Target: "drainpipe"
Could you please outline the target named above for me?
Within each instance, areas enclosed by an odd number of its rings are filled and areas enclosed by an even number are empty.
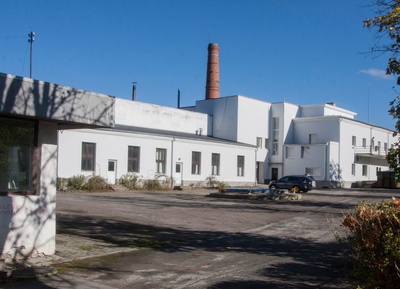
[[[174,136],[171,140],[171,189],[173,189],[174,183],[173,173],[174,163],[174,146],[175,138]]]
[[[257,170],[257,158],[258,146],[255,150],[255,187],[257,184],[257,177],[258,179]]]

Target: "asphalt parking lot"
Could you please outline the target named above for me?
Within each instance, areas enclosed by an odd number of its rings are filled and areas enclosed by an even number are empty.
[[[349,260],[344,247],[335,238],[334,231],[341,231],[340,222],[342,216],[361,200],[379,201],[399,195],[397,190],[315,190],[303,195],[302,200],[262,200],[255,200],[209,197],[210,190],[186,190],[166,192],[113,192],[91,193],[59,193],[57,197],[57,256],[40,258],[33,262],[34,266],[49,266],[58,268],[58,274],[36,279],[3,284],[4,288],[296,288],[351,288],[346,280],[346,272]]]

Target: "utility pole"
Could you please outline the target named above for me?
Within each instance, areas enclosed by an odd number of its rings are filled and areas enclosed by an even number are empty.
[[[29,38],[28,41],[30,44],[30,78],[32,78],[32,45],[35,40],[34,38],[35,34],[35,33],[31,31],[28,35]]]

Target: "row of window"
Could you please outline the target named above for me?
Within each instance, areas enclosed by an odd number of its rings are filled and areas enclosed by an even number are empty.
[[[381,141],[379,141],[377,142],[377,146],[375,146],[375,144],[374,137],[373,139],[372,137],[370,146],[374,148],[379,149],[381,148]],[[352,146],[357,147],[357,140],[356,136],[352,136]],[[367,148],[367,140],[366,138],[362,138],[362,146],[363,148]],[[383,149],[387,153],[388,145],[385,141]]]
[[[95,143],[82,142],[82,147],[81,167],[82,171],[95,171],[96,147]],[[136,146],[128,146],[128,159],[127,168],[128,172],[134,172],[139,173],[140,167],[140,147]],[[156,148],[156,155],[155,159],[156,167],[156,173],[166,173],[166,160],[167,150],[162,148]],[[193,151],[192,154],[191,173],[194,175],[201,175],[201,152]],[[212,153],[211,158],[211,175],[220,175],[220,154],[216,153]],[[244,176],[245,158],[246,157],[238,155],[237,158],[237,176]]]
[[[368,176],[368,165],[362,165],[362,176]],[[356,164],[352,164],[351,171],[351,173],[354,177],[356,174]]]

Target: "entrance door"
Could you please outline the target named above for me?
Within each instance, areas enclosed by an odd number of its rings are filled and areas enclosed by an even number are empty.
[[[180,187],[182,186],[182,172],[183,164],[181,163],[176,163],[175,170],[175,176],[174,174],[175,182],[175,186]]]
[[[271,168],[271,180],[277,180],[278,178],[278,168]]]
[[[108,174],[107,176],[109,185],[110,184],[116,184],[117,172],[116,168],[117,162],[116,160],[108,160]]]

